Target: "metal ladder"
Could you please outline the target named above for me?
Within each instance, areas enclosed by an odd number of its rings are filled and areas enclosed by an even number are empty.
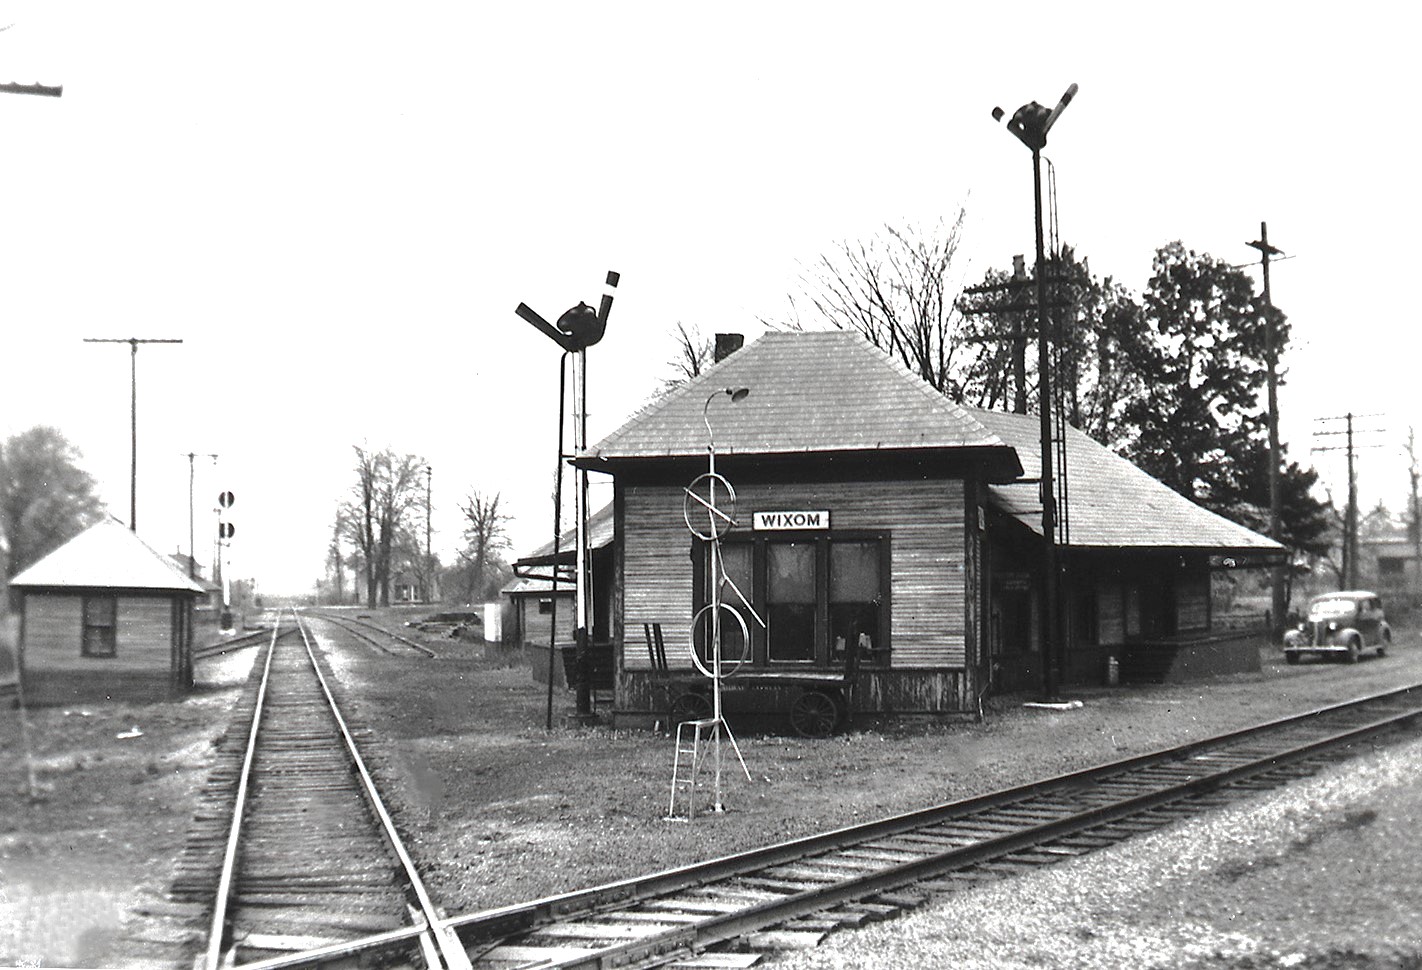
[[[677,726],[675,752],[667,819],[692,819],[695,813],[695,784],[704,756],[704,744],[709,735],[707,728],[712,730],[720,723],[716,717],[696,720],[681,721]],[[682,811],[678,812],[679,795],[684,803]],[[687,734],[691,734],[691,744],[687,743]]]

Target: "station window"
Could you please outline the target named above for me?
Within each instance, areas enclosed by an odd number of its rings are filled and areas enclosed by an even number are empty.
[[[721,601],[740,610],[750,625],[753,663],[762,667],[828,666],[841,668],[852,659],[859,664],[886,664],[888,659],[889,537],[878,534],[811,535],[782,533],[765,536],[729,536],[721,542],[721,561],[728,581],[721,590]],[[702,607],[710,599],[709,545],[704,545],[698,557],[697,606]],[[762,629],[743,607],[742,596],[765,621]]]
[[[83,629],[81,649],[82,655],[86,657],[112,657],[116,655],[116,616],[117,596],[87,596],[83,598]]]

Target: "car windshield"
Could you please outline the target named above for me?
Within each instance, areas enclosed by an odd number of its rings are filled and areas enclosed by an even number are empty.
[[[1345,598],[1320,599],[1311,604],[1308,617],[1314,621],[1334,619],[1350,615],[1355,611],[1357,603],[1353,600]]]

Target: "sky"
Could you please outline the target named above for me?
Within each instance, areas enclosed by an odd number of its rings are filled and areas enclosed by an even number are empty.
[[[1155,249],[1173,240],[1236,265],[1254,262],[1261,220],[1285,258],[1272,265],[1272,296],[1293,326],[1279,410],[1289,457],[1317,467],[1336,496],[1346,494],[1346,475],[1332,418],[1356,413],[1360,502],[1405,507],[1407,428],[1422,426],[1416,374],[1421,341],[1410,295],[1419,208],[1411,116],[1418,14],[1403,4],[1191,4],[501,3],[0,3],[0,80],[64,85],[61,99],[0,94],[0,320],[0,437],[51,424],[75,444],[113,514],[129,520],[129,347],[84,338],[173,338],[138,350],[138,533],[163,551],[187,551],[193,507],[198,561],[210,562],[217,492],[233,491],[231,570],[273,593],[308,592],[322,571],[336,505],[352,486],[355,444],[421,456],[432,468],[434,550],[449,562],[460,543],[460,504],[473,491],[501,495],[516,553],[548,538],[556,444],[558,351],[513,312],[524,301],[551,320],[581,300],[597,306],[608,269],[622,274],[605,339],[588,353],[591,440],[621,426],[667,376],[675,324],[754,337],[787,309],[815,258],[890,225],[930,227],[967,210],[957,268],[968,283],[1033,247],[1030,153],[990,115],[1034,100],[1052,107],[1072,82],[1080,91],[1050,134],[1061,236],[1101,275],[1142,291]],[[611,498],[594,475],[594,505]]]

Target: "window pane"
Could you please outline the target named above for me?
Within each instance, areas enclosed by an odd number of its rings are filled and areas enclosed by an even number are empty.
[[[723,602],[733,606],[744,616],[747,614],[744,604],[730,584],[734,584],[747,601],[753,600],[754,592],[752,581],[752,559],[753,547],[749,542],[723,543],[721,549],[722,564],[726,575],[730,582],[722,587],[721,596]]]
[[[768,543],[766,549],[767,583],[767,612],[769,656],[772,661],[809,661],[814,659],[816,591],[815,586],[815,547],[811,542],[794,543]]]
[[[83,602],[84,622],[85,626],[100,626],[111,627],[115,624],[116,610],[116,597],[100,596],[96,597],[86,597]]]
[[[770,604],[767,617],[769,652],[770,659],[774,661],[810,661],[814,659],[814,604]]]
[[[812,543],[772,543],[767,545],[767,600],[771,603],[815,604],[815,549]]]
[[[862,664],[875,661],[874,651],[879,630],[879,603],[865,603],[834,603],[830,605],[831,660],[837,662],[846,660],[852,647],[857,650],[856,660]]]
[[[116,597],[109,596],[85,597],[82,604],[83,626],[81,652],[83,656],[114,656],[116,652]]]
[[[832,542],[830,549],[830,602],[873,602],[880,598],[879,564],[880,550],[878,542]]]
[[[832,662],[844,662],[852,655],[857,662],[872,662],[879,630],[880,572],[880,545],[877,541],[865,542],[831,542],[829,587],[830,609],[830,654]]]

